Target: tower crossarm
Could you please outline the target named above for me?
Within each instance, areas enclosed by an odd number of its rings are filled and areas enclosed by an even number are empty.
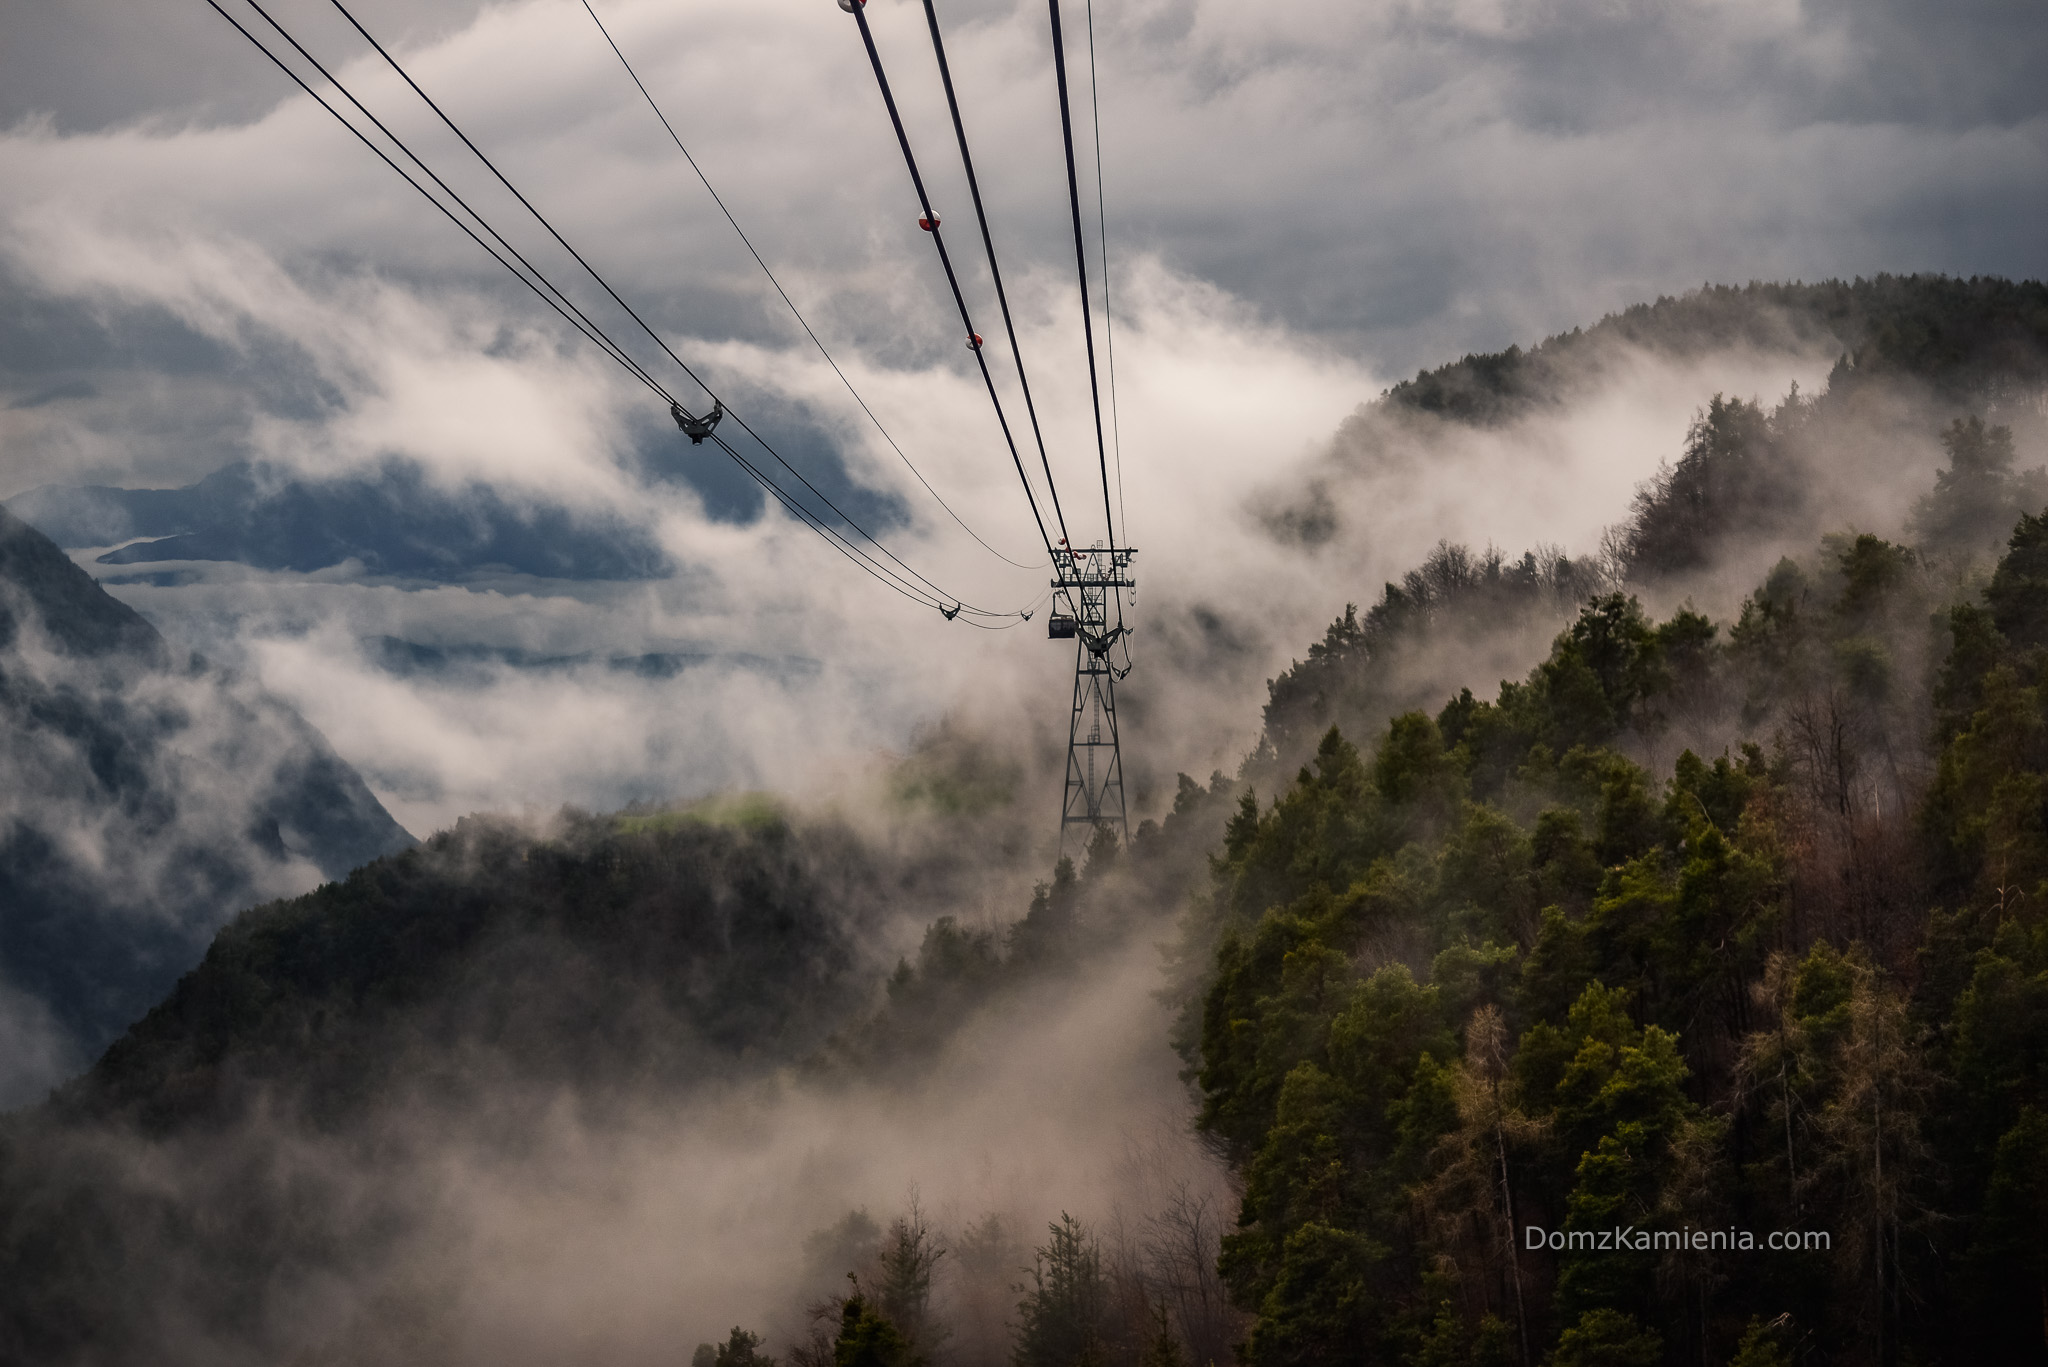
[[[1138,551],[1132,548],[1102,549],[1075,551],[1061,546],[1055,558],[1055,575],[1049,585],[1056,590],[1071,590],[1087,588],[1110,589],[1129,589],[1137,587],[1131,575],[1131,563]]]

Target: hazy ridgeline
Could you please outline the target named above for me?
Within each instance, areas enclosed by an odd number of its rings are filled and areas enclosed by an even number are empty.
[[[1473,357],[1398,387],[1346,425],[1313,478],[1254,507],[1277,543],[1342,564],[1348,537],[1433,459],[1523,438],[1641,359],[1727,350],[1840,355],[1824,388],[1767,402],[1701,392],[1693,432],[1601,544],[1509,554],[1445,543],[1271,680],[1261,741],[1235,774],[1181,780],[1170,810],[1045,877],[1035,756],[963,726],[938,729],[841,813],[764,800],[560,817],[540,828],[480,817],[306,896],[245,912],[198,967],[85,1076],[0,1130],[0,1358],[32,1362],[995,1363],[1744,1363],[2040,1360],[2048,1277],[2048,857],[2048,477],[2043,477],[2048,290],[1926,279],[1702,293],[1505,356]],[[1521,1246],[1525,1226],[1827,1230],[1824,1253],[1560,1253]]]
[[[84,1066],[169,988],[230,916],[257,899],[305,888],[411,842],[351,767],[298,714],[254,682],[173,647],[143,618],[105,593],[50,540],[0,507],[0,1042],[0,1107],[23,1105]]]
[[[1101,846],[1078,874],[1064,865],[1015,922],[976,908],[1004,878],[1006,824],[975,808],[988,781],[940,739],[896,786],[897,845],[758,803],[596,818],[567,813],[545,833],[479,818],[306,897],[247,912],[218,938],[204,963],[82,1079],[10,1132],[4,1195],[9,1352],[44,1361],[79,1352],[206,1362],[315,1351],[317,1361],[550,1360],[585,1350],[668,1361],[729,1316],[802,1340],[812,1305],[858,1271],[880,1285],[885,1224],[914,1193],[948,1254],[931,1285],[929,1335],[943,1322],[960,1360],[1000,1361],[1034,1231],[1067,1200],[1107,1219],[1104,1274],[1148,1307],[1172,1294],[1191,1333],[1221,1344],[1230,1322],[1212,1264],[1225,1209],[1212,1165],[1187,1136],[1157,986],[1156,943],[1227,810],[1229,791],[1196,788],[1126,853]],[[922,934],[892,973],[881,947]]]

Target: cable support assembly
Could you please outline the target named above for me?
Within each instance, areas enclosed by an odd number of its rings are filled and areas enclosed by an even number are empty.
[[[878,432],[932,497],[967,534],[999,559],[1020,569],[1033,569],[1037,566],[1015,561],[991,545],[954,510],[922,474],[880,420],[808,322],[708,178],[588,0],[580,1],[626,72],[705,189],[811,341]]]
[[[959,280],[944,242],[939,218],[933,209],[890,86],[865,13],[866,0],[838,0],[842,9],[853,14],[921,208],[920,226],[931,234],[975,358],[1014,464],[1027,495],[1049,558],[1058,563],[1059,554],[1045,525],[983,351],[983,338],[976,332]],[[1070,545],[1061,507],[1047,467],[1048,491],[1062,535],[1061,545]]]

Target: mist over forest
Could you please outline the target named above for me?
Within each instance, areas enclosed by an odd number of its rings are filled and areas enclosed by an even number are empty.
[[[176,642],[176,593],[269,595],[278,552],[252,533],[281,507],[390,506],[388,486],[235,473],[228,496],[44,486],[0,519],[0,760],[8,766],[3,1005],[58,1040],[0,1129],[0,1361],[30,1363],[684,1363],[693,1367],[1130,1364],[1869,1364],[2048,1360],[2048,292],[2035,282],[1893,277],[1708,289],[1646,303],[1544,341],[1430,368],[1361,405],[1299,463],[1272,462],[1241,486],[1242,594],[1201,579],[1158,591],[1125,707],[1134,821],[1058,852],[1048,844],[1064,746],[1000,695],[962,698],[903,745],[809,786],[480,811],[406,837],[378,800],[386,791],[283,700]],[[383,632],[348,646],[398,687],[699,688],[716,653],[471,649]],[[504,549],[557,539],[561,556],[652,547],[578,512],[500,501],[450,539],[431,500],[405,500],[418,522],[331,517],[344,559],[430,541],[471,550],[416,575],[437,594],[504,582]],[[1571,487],[1680,394],[1687,423],[1642,459],[1611,521]],[[1526,543],[1470,541],[1450,504],[1522,503]],[[1656,1235],[1824,1233],[1793,1252]]]

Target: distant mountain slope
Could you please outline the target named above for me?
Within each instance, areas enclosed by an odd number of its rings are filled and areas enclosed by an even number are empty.
[[[430,1130],[463,1116],[493,1118],[469,1131],[485,1151],[506,1159],[530,1143],[568,1088],[592,1108],[751,1074],[800,1057],[869,997],[877,965],[857,961],[855,946],[883,906],[877,861],[844,831],[799,830],[761,810],[718,821],[672,816],[569,819],[547,834],[479,818],[313,892],[240,914],[168,997],[48,1106],[0,1120],[0,1362],[142,1363],[459,1361],[386,1347],[374,1314],[327,1324],[283,1310],[406,1258],[432,1203],[405,1161],[353,1195],[337,1168],[283,1168],[231,1158],[213,1181],[186,1158],[169,1159],[170,1186],[141,1181],[104,1141],[127,1133],[171,1151],[264,1155],[286,1131],[349,1148],[380,1117],[406,1110]]]
[[[363,867],[341,882],[245,912],[221,930],[201,963],[59,1098],[65,1114],[131,1113],[152,1129],[223,1119],[273,1087],[317,1116],[353,1113],[390,1082],[416,1087],[428,1075],[446,1100],[487,1052],[540,1083],[662,1082],[680,1086],[722,1074],[740,1058],[786,1062],[806,1055],[870,995],[875,963],[862,961],[857,944],[888,912],[885,863],[842,829],[793,827],[766,807],[709,817],[690,813],[596,818],[572,814],[547,835],[495,818],[468,818],[416,848]]]
[[[309,572],[356,560],[375,573],[440,579],[493,569],[566,579],[633,580],[666,574],[668,560],[645,530],[613,519],[583,519],[555,506],[520,507],[485,486],[453,494],[433,486],[415,463],[392,458],[371,474],[314,481],[262,464],[234,463],[180,490],[47,485],[10,499],[9,509],[67,548],[131,543],[100,557],[100,563],[122,565],[172,561],[234,561],[266,569]]]
[[[958,919],[1018,858],[1005,783],[970,742],[929,744],[895,776],[896,829],[882,841],[836,820],[800,820],[757,798],[599,816],[566,812],[542,827],[479,816],[325,887],[239,914],[165,999],[47,1105],[0,1119],[0,1363],[472,1362],[459,1352],[390,1346],[381,1304],[310,1318],[292,1311],[335,1288],[370,1285],[445,1238],[431,1153],[513,1163],[572,1112],[598,1132],[622,1133],[711,1111],[771,1077],[817,1102],[887,1084],[913,1107],[916,1080],[967,1022],[1007,1008],[1057,1020],[1061,986],[1164,928],[1167,909],[1201,879],[1234,794],[1220,775],[1208,790],[1184,778],[1171,815],[1141,827],[1127,855],[1097,844],[1079,874],[1065,864],[1006,931]],[[456,1331],[468,1309],[437,1290],[409,1328]],[[857,1135],[820,1123],[806,1138],[826,1170]],[[881,949],[933,914],[921,946],[889,972]]]
[[[1950,401],[1982,403],[1990,391],[2013,385],[2036,388],[2048,382],[2048,284],[1990,278],[1880,275],[1867,280],[1713,287],[1626,308],[1589,327],[1555,335],[1529,348],[1466,356],[1395,385],[1386,394],[1387,405],[1480,424],[1501,423],[1567,399],[1600,374],[1621,346],[1686,358],[1742,345],[1767,350],[1833,349],[1845,357],[1830,387],[1854,377],[1870,382],[1912,377]]]
[[[249,682],[174,651],[142,617],[106,594],[49,539],[0,509],[0,1031],[0,1104],[17,1103],[84,1062],[163,994],[231,913],[253,902],[306,887],[411,843],[358,776],[302,718]]]
[[[1316,546],[1366,534],[1370,509],[1415,487],[1379,481],[1385,468],[1421,469],[1438,480],[1466,436],[1570,411],[1643,353],[1684,361],[1739,347],[1839,356],[1823,388],[1760,401],[1698,390],[1695,422],[1677,449],[1642,453],[1656,469],[1600,547],[1535,547],[1520,556],[1444,543],[1398,581],[1364,589],[1307,654],[1270,681],[1265,730],[1273,779],[1293,774],[1331,724],[1366,735],[1399,713],[1528,667],[1589,594],[1603,587],[1654,592],[1675,602],[1723,577],[1740,583],[1855,518],[1842,510],[1894,507],[1858,527],[1900,537],[1963,576],[1973,563],[1985,574],[2020,514],[2039,510],[2048,480],[2040,460],[2048,444],[2048,284],[1932,276],[1881,276],[1847,283],[1720,285],[1630,308],[1528,348],[1463,358],[1395,386],[1342,423],[1325,463],[1269,517],[1277,535]]]

